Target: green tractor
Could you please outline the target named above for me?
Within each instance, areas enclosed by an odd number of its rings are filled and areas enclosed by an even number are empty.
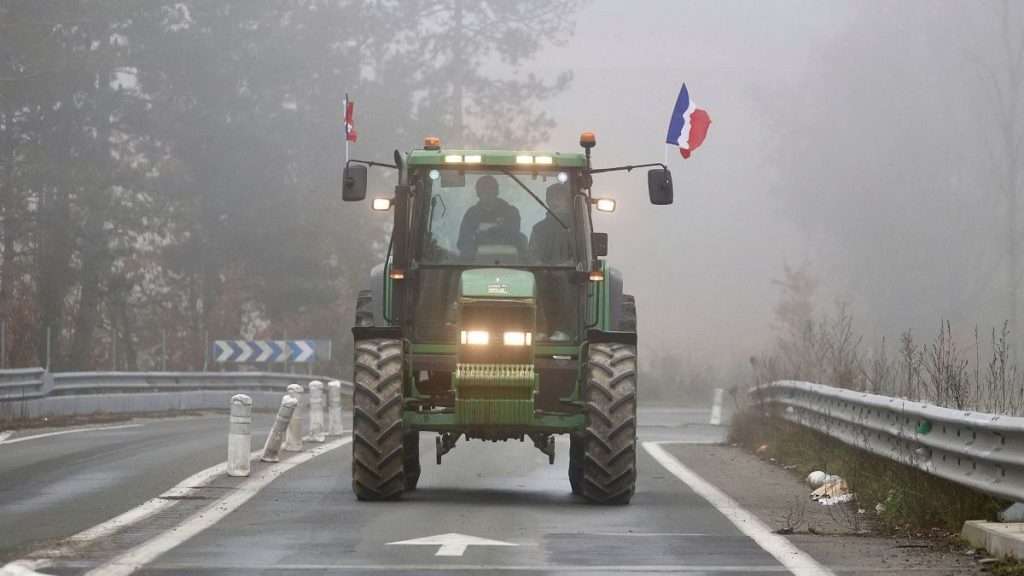
[[[568,476],[573,492],[600,504],[627,504],[635,491],[636,473],[637,340],[635,299],[624,292],[621,274],[606,264],[607,234],[593,231],[592,212],[614,210],[614,201],[592,197],[592,174],[648,167],[649,197],[653,204],[671,204],[673,192],[670,173],[662,163],[599,169],[590,167],[594,134],[583,132],[580,153],[444,149],[435,137],[404,156],[396,150],[394,165],[352,159],[345,164],[343,200],[365,200],[368,165],[397,169],[398,181],[393,198],[374,198],[373,210],[394,212],[394,223],[385,261],[371,271],[369,289],[359,292],[354,334],[353,453],[353,489],[359,500],[393,500],[416,488],[420,474],[419,433],[435,432],[437,463],[462,437],[487,441],[529,440],[555,463],[555,434],[570,434]]]

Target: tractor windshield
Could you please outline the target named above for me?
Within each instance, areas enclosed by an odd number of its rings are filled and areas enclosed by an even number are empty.
[[[574,267],[577,259],[574,238],[575,233],[572,196],[568,173],[556,170],[544,171],[494,168],[477,170],[454,169],[425,169],[414,176],[422,202],[420,208],[422,242],[416,244],[423,247],[417,259],[420,264],[451,265],[481,265],[543,267]]]

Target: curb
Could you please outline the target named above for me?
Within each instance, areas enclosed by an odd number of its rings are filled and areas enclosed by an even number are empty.
[[[1011,556],[1015,558],[1024,560],[1024,523],[1002,523],[973,520],[965,522],[961,536],[973,546],[985,548],[991,556],[996,557]]]

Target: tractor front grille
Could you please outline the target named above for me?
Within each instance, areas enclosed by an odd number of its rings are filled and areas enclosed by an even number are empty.
[[[533,364],[458,363],[453,378],[456,392],[455,407],[460,424],[473,425],[526,425],[533,422],[534,410],[534,400],[537,384],[536,373]]]

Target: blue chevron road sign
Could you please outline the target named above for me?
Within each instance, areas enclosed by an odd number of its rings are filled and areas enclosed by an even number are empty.
[[[215,340],[213,344],[213,358],[218,362],[253,363],[309,363],[319,360],[330,360],[331,341],[303,340]]]

